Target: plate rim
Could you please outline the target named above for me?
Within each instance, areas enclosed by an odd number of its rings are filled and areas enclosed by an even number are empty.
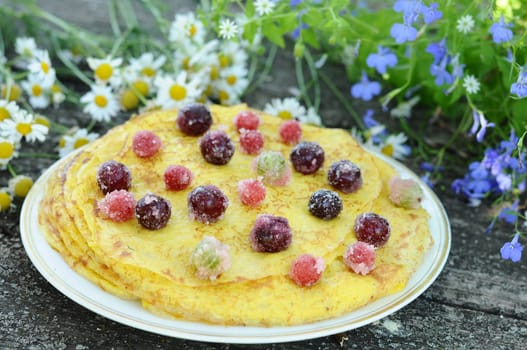
[[[395,168],[399,174],[417,181],[423,190],[425,198],[435,210],[430,215],[430,222],[434,217],[439,225],[437,234],[439,241],[434,235],[434,244],[424,258],[433,260],[427,265],[421,264],[402,291],[386,296],[342,316],[303,325],[278,327],[264,327],[226,326],[179,320],[172,320],[160,317],[150,313],[141,306],[139,301],[126,301],[111,294],[76,272],[47,243],[38,230],[38,220],[34,217],[42,198],[47,180],[56,168],[82,150],[80,149],[54,163],[39,177],[26,197],[21,210],[20,221],[20,231],[23,245],[27,255],[39,273],[62,294],[90,311],[122,324],[161,335],[197,341],[239,344],[258,344],[298,341],[336,334],[358,328],[379,320],[396,312],[416,299],[430,287],[442,271],[448,259],[451,246],[451,229],[446,210],[434,191],[423,182],[415,173],[402,163],[374,150],[364,149]],[[57,268],[64,269],[72,274],[71,278],[80,279],[98,289],[102,295],[111,300],[119,299],[124,303],[136,303],[139,314],[148,313],[147,319],[131,315],[92,298],[65,282],[65,278],[56,273]],[[50,265],[43,255],[47,252],[41,252],[36,247],[44,241],[47,245],[49,254],[55,254],[54,258],[60,257],[63,266]],[[424,275],[417,284],[411,283],[418,271],[428,268],[420,273]],[[361,315],[355,319],[349,319],[354,314]],[[367,312],[363,311],[373,307],[373,311]]]

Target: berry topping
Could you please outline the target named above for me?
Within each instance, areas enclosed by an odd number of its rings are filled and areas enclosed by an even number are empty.
[[[308,208],[311,214],[321,219],[326,220],[330,220],[338,216],[343,209],[343,205],[341,200],[339,196],[336,192],[324,189],[321,189],[312,194],[309,200]]]
[[[198,136],[203,134],[209,129],[212,124],[212,118],[211,114],[209,110],[206,106],[201,104],[194,103],[185,106],[180,109],[176,121],[177,125],[180,130],[187,135],[192,136]]]
[[[264,201],[266,194],[266,189],[263,183],[258,179],[246,179],[238,182],[238,193],[240,200],[243,204],[251,207],[255,207],[259,205]]]
[[[403,179],[399,177],[392,177],[389,182],[389,199],[397,206],[409,209],[417,209],[420,207],[423,196],[423,192],[419,184],[415,181],[411,179]]]
[[[166,168],[164,175],[164,181],[167,189],[173,191],[179,191],[185,189],[189,186],[193,179],[193,175],[191,171],[187,168],[183,166],[179,165],[171,165]]]
[[[133,152],[139,157],[144,158],[150,157],[156,154],[162,146],[162,142],[160,138],[154,133],[147,130],[137,131],[133,138],[132,145]]]
[[[261,121],[259,115],[252,111],[242,111],[237,114],[233,120],[234,126],[239,133],[242,129],[249,130],[254,130],[258,129]]]
[[[375,259],[376,255],[375,250],[373,245],[364,242],[358,241],[348,247],[343,256],[344,262],[351,270],[358,274],[365,275],[372,271],[375,267]]]
[[[320,280],[322,274],[325,269],[325,264],[324,259],[320,257],[316,257],[310,254],[304,254],[297,257],[292,263],[289,271],[289,275],[292,280],[298,285],[302,287],[308,287],[314,284]]]
[[[302,132],[301,125],[298,121],[294,120],[287,120],[280,125],[279,130],[279,134],[281,139],[284,143],[291,144],[295,144],[299,142],[302,136]]]
[[[196,270],[197,278],[215,280],[217,277],[230,268],[231,262],[229,252],[229,246],[210,236],[205,236],[197,245],[190,258],[190,263]]]
[[[354,163],[350,161],[346,160],[341,160],[333,163],[330,167],[328,171],[327,176],[328,183],[336,189],[340,190],[344,193],[351,193],[357,191],[362,185],[362,178],[360,168]]]
[[[257,217],[253,227],[251,231],[249,239],[254,250],[258,252],[279,252],[288,248],[292,241],[292,233],[287,219],[283,217],[275,216],[267,214],[259,214]]]
[[[324,151],[318,143],[306,141],[297,144],[292,150],[290,156],[290,160],[295,170],[301,173],[306,175],[315,173],[324,163],[325,155]]]
[[[131,186],[131,174],[128,168],[124,164],[117,162],[113,160],[109,160],[100,165],[97,171],[96,180],[99,187],[105,194],[117,190],[129,190]]]
[[[213,185],[203,185],[205,186],[200,186],[192,190],[188,195],[187,202],[190,218],[206,224],[213,223],[221,219],[223,216],[229,204],[229,200],[219,188]]]
[[[139,200],[135,208],[135,214],[137,219],[142,226],[150,230],[156,230],[165,227],[171,215],[171,205],[169,201],[161,197],[148,192],[144,197]]]
[[[291,170],[284,157],[280,152],[272,151],[264,151],[256,158],[255,158],[252,164],[253,171],[257,172],[257,175],[263,177],[263,182],[270,185],[279,186],[283,186],[287,184],[291,177]]]
[[[97,208],[100,212],[104,218],[107,218],[115,222],[124,222],[134,217],[134,214],[136,203],[134,196],[130,192],[123,190],[117,190],[106,194],[105,197],[97,202]]]
[[[242,129],[240,135],[240,147],[242,152],[247,154],[254,155],[259,154],[263,147],[264,143],[264,138],[261,132],[257,130],[250,130]]]
[[[227,134],[223,131],[217,130],[207,132],[201,139],[200,142],[200,146],[201,152],[203,156],[206,161],[212,164],[219,165],[224,165],[228,163],[234,154],[235,149],[233,143]]]
[[[355,233],[358,240],[364,242],[371,244],[377,248],[386,244],[390,236],[391,229],[388,220],[378,214],[372,213],[363,213],[356,218],[354,228]]]

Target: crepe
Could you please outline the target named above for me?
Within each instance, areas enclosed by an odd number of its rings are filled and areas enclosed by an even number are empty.
[[[159,111],[135,117],[126,123],[116,127],[63,163],[49,180],[39,215],[39,223],[50,245],[61,254],[72,268],[104,289],[121,297],[141,300],[144,306],[155,313],[177,318],[229,325],[254,325],[267,326],[303,324],[342,315],[380,297],[402,290],[432,243],[428,225],[428,214],[422,209],[409,210],[396,207],[388,199],[387,182],[396,173],[389,165],[365,151],[343,130],[302,125],[302,140],[318,142],[325,152],[325,165],[314,174],[304,175],[294,171],[288,186],[267,186],[267,194],[263,203],[255,208],[243,205],[238,198],[237,185],[239,180],[257,177],[250,169],[254,156],[240,153],[239,136],[233,125],[233,118],[248,106],[240,105],[231,107],[210,106],[213,122],[211,129],[225,131],[235,143],[236,152],[228,164],[219,166],[207,163],[200,154],[197,137],[186,136],[176,126],[177,111]],[[115,160],[127,165],[132,175],[131,191],[137,200],[150,191],[169,200],[172,207],[172,215],[166,227],[154,231],[143,228],[135,219],[119,223],[101,217],[95,204],[105,196],[96,184],[97,168],[106,160]],[[389,242],[377,251],[376,269],[366,276],[353,273],[344,265],[342,256],[347,246],[356,241],[353,226],[356,216],[371,210],[389,219],[392,230]],[[332,163],[344,159],[350,160],[361,167],[363,186],[354,193],[340,194],[344,209],[334,220],[321,220],[310,214],[307,205],[310,195],[320,188],[330,188],[326,179],[327,170]],[[277,253],[262,253],[253,251],[248,237],[256,218],[261,212],[287,218],[293,233],[293,241],[289,248]],[[193,250],[205,236],[212,236],[230,247],[231,266],[214,281],[199,278],[188,261]],[[204,184],[213,184],[222,190],[231,202],[224,217],[216,223],[204,224],[190,219],[186,198],[191,189]],[[320,281],[312,287],[299,287],[287,276],[291,263],[296,257],[305,253],[324,258],[327,266]],[[277,133],[282,120],[259,112],[262,119],[260,129],[265,138],[264,150],[280,151],[287,159],[293,146],[283,143]],[[159,136],[163,145],[159,153],[150,158],[139,158],[132,150],[132,136],[139,130],[150,130]],[[190,188],[182,191],[168,191],[162,178],[167,165],[179,165],[188,167],[195,174]]]

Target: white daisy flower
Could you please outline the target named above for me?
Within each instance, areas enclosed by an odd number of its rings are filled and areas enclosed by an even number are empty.
[[[248,55],[244,49],[242,48],[240,44],[236,42],[230,41],[231,42],[224,43],[221,47],[220,51],[218,55],[219,64],[221,69],[226,68],[232,66],[247,65]]]
[[[229,87],[229,89],[240,96],[247,87],[249,83],[247,76],[248,72],[247,69],[242,66],[231,66],[221,71],[220,74],[221,81],[225,82]]]
[[[48,88],[54,83],[56,76],[55,70],[52,67],[48,51],[46,50],[36,50],[34,55],[31,59],[28,68],[31,74],[29,75],[34,75],[40,80],[40,84],[46,88]]]
[[[18,105],[13,101],[9,101],[1,99],[0,100],[0,123],[4,121],[5,120],[12,118],[12,116],[18,113],[19,113],[20,109]]]
[[[306,118],[306,109],[299,103],[297,99],[293,98],[286,98],[282,99],[272,99],[271,102],[266,104],[264,108],[264,112],[271,115],[278,117],[285,120],[292,119],[302,120]]]
[[[384,144],[380,146],[381,152],[386,155],[398,159],[404,159],[404,157],[410,155],[411,151],[410,147],[405,144],[407,140],[407,136],[402,133],[394,135],[390,135],[384,140]]]
[[[318,126],[322,126],[322,122],[321,119],[314,107],[309,107],[306,114],[305,118],[298,120],[303,123],[316,125]]]
[[[59,156],[63,157],[77,149],[83,146],[92,142],[100,136],[96,133],[89,133],[87,129],[83,128],[77,130],[71,135],[64,135],[61,139],[58,146],[59,152]]]
[[[191,79],[187,79],[187,73],[184,71],[179,74],[175,80],[171,76],[157,77],[154,83],[158,87],[158,92],[156,102],[163,109],[177,108],[189,103],[196,101],[196,99],[200,97],[202,90],[200,86],[200,81],[194,77]]]
[[[42,79],[38,75],[30,74],[27,80],[21,82],[21,85],[27,94],[29,98],[29,102],[33,108],[46,108],[49,106],[50,100],[47,89],[42,83]]]
[[[77,49],[73,48],[65,49],[59,51],[59,55],[60,55],[67,60],[73,62],[73,63],[78,64],[82,61],[83,57],[83,55],[79,52],[81,51]]]
[[[216,90],[212,95],[217,97],[222,105],[230,105],[239,104],[240,102],[240,96],[234,91],[232,89],[227,83],[223,82],[221,84],[216,85]]]
[[[21,89],[19,85],[10,78],[8,78],[6,82],[1,86],[1,97],[2,99],[6,99],[10,101],[17,101],[20,97],[21,93]]]
[[[163,55],[160,55],[156,58],[153,53],[149,52],[144,52],[139,58],[130,58],[130,67],[135,71],[139,73],[139,75],[145,79],[150,80],[154,79],[161,69],[167,58]]]
[[[467,15],[460,17],[457,22],[456,29],[460,32],[464,34],[466,34],[472,30],[474,26],[475,23],[472,16],[470,15]]]
[[[33,180],[31,177],[24,175],[18,175],[11,178],[8,182],[8,188],[11,193],[18,197],[22,198],[26,197],[27,194],[33,185]]]
[[[26,111],[21,109],[18,113],[14,114],[11,118],[3,121],[0,125],[0,133],[16,141],[20,141],[23,137],[28,142],[40,141],[40,142],[44,141],[49,129],[45,126],[36,122],[34,115],[31,114]]]
[[[15,207],[12,203],[13,199],[13,195],[7,187],[2,187],[4,188],[0,188],[0,212],[6,211],[9,209]]]
[[[11,159],[16,158],[18,154],[19,143],[9,137],[4,137],[0,136],[0,170],[4,170]]]
[[[415,96],[408,101],[404,101],[398,104],[395,108],[390,111],[390,115],[393,117],[397,117],[402,118],[400,117],[408,118],[411,116],[412,108],[419,102],[420,98],[419,96]]]
[[[224,39],[230,40],[238,35],[239,29],[238,25],[233,21],[229,19],[222,19],[219,25],[219,36]]]
[[[479,92],[480,88],[480,82],[472,75],[468,74],[464,77],[463,82],[463,86],[469,94],[475,94]]]
[[[34,38],[30,37],[17,37],[15,43],[15,52],[26,60],[26,61],[33,57],[35,53],[37,50],[37,46],[35,41]]]
[[[273,1],[269,0],[255,0],[254,2],[254,6],[256,11],[259,16],[264,16],[272,12],[274,8],[275,4]]]
[[[90,91],[81,97],[80,102],[86,104],[83,110],[86,113],[90,114],[93,119],[97,121],[110,121],[112,117],[116,116],[119,110],[119,105],[109,86],[93,85]]]
[[[174,20],[171,24],[169,35],[169,41],[179,44],[184,43],[190,41],[197,44],[203,44],[205,40],[206,32],[205,28],[202,22],[198,20],[193,12],[189,12],[185,14],[176,14]]]
[[[113,86],[117,86],[121,83],[121,78],[119,74],[119,67],[122,63],[122,58],[113,58],[108,57],[100,59],[89,57],[87,59],[88,66],[93,70],[97,83],[102,84],[110,84]]]
[[[65,100],[65,96],[59,84],[53,84],[50,89],[51,95],[51,99],[54,107],[56,108]]]

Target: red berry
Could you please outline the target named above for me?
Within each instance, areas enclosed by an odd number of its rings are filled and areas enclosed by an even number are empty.
[[[179,165],[171,165],[166,168],[164,175],[164,179],[166,187],[169,190],[175,191],[179,191],[187,188],[191,183],[193,179],[193,175],[191,171],[187,168],[183,166]]]
[[[135,213],[139,223],[144,227],[151,230],[156,230],[165,227],[171,215],[171,205],[169,201],[161,197],[148,192],[146,195],[137,202],[135,209]]]
[[[253,249],[258,252],[269,252],[271,253],[283,251],[289,247],[292,241],[292,232],[287,219],[283,217],[266,214],[259,214],[251,231],[249,238]]]
[[[259,115],[252,111],[242,111],[237,114],[233,120],[234,126],[239,133],[242,129],[249,130],[254,130],[258,129],[261,121]]]
[[[259,205],[264,201],[266,194],[266,189],[264,185],[261,180],[257,179],[246,179],[238,182],[238,193],[240,200],[243,204],[251,207],[255,207]]]
[[[290,160],[295,170],[305,175],[315,173],[323,165],[325,158],[325,154],[323,149],[318,143],[314,142],[305,141],[297,144],[292,150],[290,154]]]
[[[304,254],[297,257],[292,263],[289,271],[289,275],[292,280],[298,285],[304,287],[308,287],[316,283],[320,280],[322,274],[325,269],[325,263],[323,258],[319,257],[315,257],[310,254]]]
[[[240,145],[241,151],[248,154],[253,155],[259,154],[263,147],[264,143],[264,138],[261,132],[257,130],[250,130],[242,129],[240,135]]]
[[[358,241],[348,247],[343,256],[344,262],[351,270],[358,274],[366,275],[370,272],[375,268],[375,261],[376,255],[375,250],[373,245],[364,242]]]
[[[375,213],[363,213],[356,218],[354,228],[355,233],[358,240],[371,244],[377,248],[386,244],[390,236],[391,229],[388,220],[381,216]]]
[[[348,160],[341,160],[333,163],[330,167],[328,171],[327,176],[328,183],[336,189],[340,190],[344,193],[351,193],[357,191],[362,185],[362,180],[361,171],[359,167],[354,163]]]
[[[217,130],[213,130],[206,133],[200,140],[200,148],[202,155],[207,162],[212,164],[219,165],[224,165],[228,163],[234,154],[235,149],[233,143],[229,137],[224,131]]]
[[[281,139],[284,143],[291,144],[295,144],[299,142],[302,136],[302,132],[301,125],[298,121],[294,120],[287,120],[280,125],[279,130],[279,134]]]
[[[115,222],[123,222],[131,219],[134,215],[136,203],[134,196],[130,192],[123,190],[116,190],[105,195],[104,199],[97,202],[97,209],[102,213],[103,217],[107,218]]]
[[[117,162],[113,160],[110,160],[105,162],[100,165],[97,171],[96,180],[100,188],[105,194],[116,190],[129,190],[131,186],[131,174],[128,168],[124,164]]]
[[[133,138],[132,147],[134,152],[138,157],[145,158],[150,157],[156,154],[162,146],[162,142],[160,138],[154,133],[147,130],[137,131]]]
[[[222,218],[229,204],[229,201],[225,194],[217,187],[213,185],[203,185],[205,186],[200,186],[192,190],[188,195],[187,202],[190,218],[206,224],[212,223],[216,222]]]
[[[203,134],[209,129],[213,122],[211,114],[209,110],[206,106],[201,104],[194,103],[185,106],[179,109],[178,114],[176,121],[178,127],[181,131],[187,135],[192,136],[198,136]]]

